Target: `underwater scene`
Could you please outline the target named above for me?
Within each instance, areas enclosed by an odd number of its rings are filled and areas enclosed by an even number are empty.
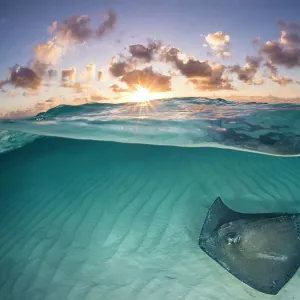
[[[0,299],[92,300],[97,299],[228,299],[237,300],[260,299],[298,299],[300,279],[299,265],[300,161],[300,104],[241,103],[220,99],[198,98],[175,98],[139,103],[90,103],[76,106],[60,105],[32,117],[0,120]],[[220,239],[229,226],[233,226],[224,243]],[[272,277],[264,286],[261,280],[261,265],[264,270],[263,278]],[[219,227],[211,228],[215,218]],[[208,247],[215,247],[213,255]]]

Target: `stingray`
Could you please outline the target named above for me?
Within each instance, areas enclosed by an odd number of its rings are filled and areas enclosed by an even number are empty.
[[[203,251],[238,279],[253,288],[263,293],[276,295],[294,275],[299,267],[300,263],[300,213],[291,214],[285,213],[247,214],[234,211],[227,207],[219,197],[218,197],[211,206],[206,217],[199,239],[199,246]]]

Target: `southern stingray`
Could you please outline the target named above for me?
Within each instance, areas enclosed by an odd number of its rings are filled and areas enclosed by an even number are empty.
[[[261,292],[274,295],[278,293],[285,284],[293,277],[300,265],[300,213],[291,214],[285,213],[250,214],[240,213],[232,210],[226,206],[220,198],[217,198],[210,208],[206,217],[199,239],[199,245],[201,249],[233,275],[240,280],[251,287]]]

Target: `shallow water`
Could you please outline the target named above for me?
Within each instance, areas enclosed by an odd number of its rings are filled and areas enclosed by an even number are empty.
[[[4,152],[0,156],[0,299],[48,299],[88,299],[230,299],[237,300],[260,299],[280,299],[291,300],[297,298],[300,281],[299,271],[285,287],[275,297],[260,293],[243,284],[206,255],[198,246],[198,239],[208,208],[219,195],[230,208],[243,212],[300,212],[300,156],[288,157],[267,155],[229,149],[220,149],[213,147],[181,147],[85,140],[53,137],[39,137],[30,135],[26,129],[22,141],[28,133],[31,141],[16,146],[14,150]],[[6,131],[3,135],[11,135],[13,131]],[[22,121],[10,122],[4,124],[17,124]]]

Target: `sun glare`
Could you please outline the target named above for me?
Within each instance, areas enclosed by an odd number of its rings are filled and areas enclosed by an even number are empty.
[[[147,89],[140,86],[139,86],[135,92],[130,95],[130,97],[131,101],[136,102],[146,102],[152,99],[151,94]]]

